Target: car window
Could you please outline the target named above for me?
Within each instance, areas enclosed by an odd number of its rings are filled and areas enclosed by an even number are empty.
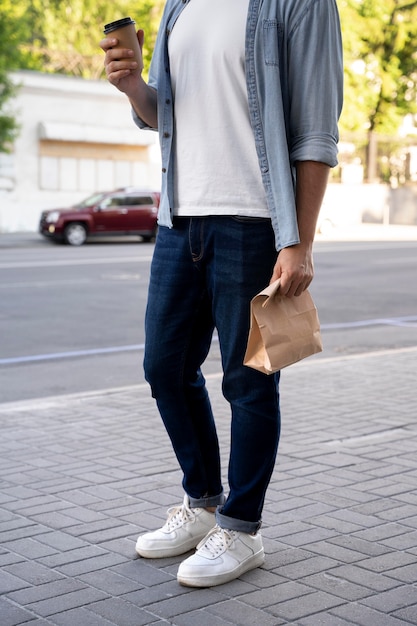
[[[130,196],[126,198],[126,205],[133,206],[153,205],[154,203],[153,198],[150,196],[146,196],[140,195],[142,196]]]
[[[100,202],[100,200],[105,194],[101,192],[102,193],[97,193],[90,196],[81,202],[75,205],[76,207],[80,208],[84,208],[92,206]]]
[[[154,201],[152,196],[144,195],[124,195],[122,196],[111,196],[104,199],[100,206],[102,209],[115,207],[122,206],[154,206]]]
[[[101,204],[101,208],[109,208],[123,205],[123,199],[119,197],[113,196],[115,197],[109,197],[104,200]]]

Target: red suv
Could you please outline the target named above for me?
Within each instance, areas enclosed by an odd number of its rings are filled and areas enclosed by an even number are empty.
[[[157,229],[157,218],[160,196],[159,192],[151,192],[129,188],[123,188],[111,192],[97,193],[89,197],[81,203],[69,208],[47,210],[42,212],[39,227],[39,231],[43,236],[77,246],[84,244],[87,237],[101,235],[140,235],[146,242],[155,237]]]

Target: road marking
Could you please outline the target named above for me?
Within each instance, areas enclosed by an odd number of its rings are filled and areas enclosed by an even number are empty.
[[[112,265],[118,263],[130,263],[145,262],[149,263],[152,259],[152,256],[138,256],[134,257],[128,257],[110,258],[112,257],[89,259],[73,259],[40,261],[28,262],[23,261],[21,262],[6,262],[0,263],[0,269],[28,268],[41,267],[73,266],[78,265],[93,265],[108,264]]]
[[[0,358],[0,365],[14,365],[53,360],[67,359],[79,357],[119,353],[135,351],[143,351],[145,344],[134,344],[132,345],[107,347],[103,348],[96,348],[85,350],[69,351],[54,353],[40,354],[23,356]],[[402,327],[417,327],[417,316],[403,316],[405,317],[379,318],[350,322],[321,324],[321,331],[348,329],[382,325]],[[219,340],[215,334],[213,341]]]
[[[144,349],[144,344],[138,344],[134,345],[120,346],[101,348],[54,353],[33,355],[17,357],[3,358],[0,359],[0,365],[11,365],[42,361],[64,359],[85,356],[92,356],[103,354],[119,353],[131,351],[139,351]]]
[[[417,316],[402,316],[404,317],[380,318],[350,322],[333,323],[321,324],[321,330],[346,329],[383,325],[394,326],[413,326],[413,322],[417,322]]]

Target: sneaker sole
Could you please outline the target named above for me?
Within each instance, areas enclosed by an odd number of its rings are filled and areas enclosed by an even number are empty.
[[[195,549],[198,544],[206,535],[206,533],[200,537],[194,538],[186,543],[179,546],[174,547],[170,547],[155,549],[148,549],[139,547],[136,545],[135,549],[137,554],[142,557],[151,559],[166,558],[183,555],[190,551]]]
[[[209,576],[202,576],[193,578],[181,575],[176,576],[180,585],[191,587],[209,587],[227,583],[238,578],[243,574],[258,567],[262,566],[265,560],[264,549],[262,548],[259,552],[255,553],[252,557],[231,571],[221,574]]]

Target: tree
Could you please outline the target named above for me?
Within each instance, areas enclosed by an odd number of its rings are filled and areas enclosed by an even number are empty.
[[[341,131],[362,131],[367,133],[367,159],[368,179],[374,179],[376,174],[375,156],[376,136],[381,135],[392,135],[397,133],[400,125],[406,114],[417,112],[417,1],[405,0],[341,0],[340,9],[344,39],[345,59],[345,104],[341,122]]]
[[[11,109],[10,104],[13,97],[16,93],[17,89],[10,77],[9,72],[19,66],[22,59],[18,50],[20,42],[25,34],[20,20],[22,16],[22,7],[10,0],[0,0],[0,152],[9,152],[13,141],[18,132],[19,125]]]
[[[27,10],[32,26],[32,34],[22,49],[32,58],[32,66],[42,71],[68,74],[90,79],[101,78],[103,71],[103,54],[99,47],[99,42],[103,35],[104,24],[129,15],[136,21],[136,25],[146,30],[146,39],[144,51],[145,63],[149,63],[164,0],[143,0],[132,15],[131,10],[132,6],[130,0],[117,0],[113,3],[103,0],[22,0],[27,6]]]

